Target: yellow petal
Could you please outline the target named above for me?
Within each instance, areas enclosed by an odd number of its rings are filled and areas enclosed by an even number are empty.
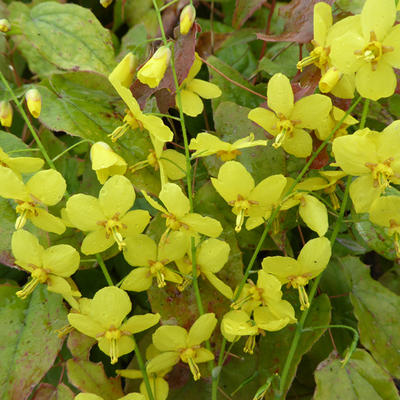
[[[292,258],[288,257],[276,256],[264,258],[262,262],[262,269],[266,272],[272,274],[278,278],[281,282],[283,284],[288,282],[288,277],[292,276],[296,276],[300,274],[302,270],[301,265],[298,261]]]
[[[173,180],[177,180],[182,179],[186,176],[186,160],[185,155],[175,150],[171,149],[166,149],[168,150],[163,151],[161,157],[159,161],[163,164],[164,168],[169,179]]]
[[[180,218],[187,214],[190,209],[190,205],[189,200],[183,193],[181,188],[177,184],[171,183],[166,183],[163,187],[159,195],[160,199],[166,207],[169,212]]]
[[[175,351],[167,351],[158,355],[152,359],[147,363],[146,369],[149,374],[154,374],[166,370],[170,369],[179,362],[180,358],[179,353]]]
[[[201,243],[196,258],[197,263],[200,267],[203,272],[209,272],[216,273],[221,270],[228,260],[229,256],[230,248],[229,244],[224,241],[212,238],[208,239]]]
[[[22,180],[9,168],[4,167],[0,165],[0,183],[1,181],[0,190],[0,196],[7,198],[21,200],[29,200],[28,193]]]
[[[361,96],[372,100],[376,100],[393,95],[397,82],[396,75],[394,72],[392,67],[383,60],[377,63],[375,71],[372,69],[370,64],[365,64],[360,68],[356,74],[356,79],[355,81],[357,90]]]
[[[64,195],[66,188],[66,184],[65,180],[61,174],[57,171],[51,169],[37,172],[32,178],[30,178],[26,185],[27,189],[31,192],[31,194],[42,202],[47,205],[54,205],[58,203]]]
[[[261,297],[264,304],[279,300],[282,296],[281,287],[281,283],[275,276],[271,274],[266,272],[263,269],[258,271],[257,288],[262,289],[262,293]]]
[[[258,108],[251,110],[248,115],[248,118],[259,125],[265,130],[272,135],[275,136],[279,133],[277,129],[278,118],[272,111],[259,107]]]
[[[147,313],[142,315],[136,315],[128,319],[121,327],[121,331],[128,331],[133,334],[144,331],[157,324],[160,319],[160,315],[158,314]]]
[[[98,223],[107,219],[102,210],[99,203],[98,199],[92,196],[83,194],[76,194],[69,198],[66,204],[66,210],[69,219],[72,224],[79,229],[83,231],[91,231],[100,229],[101,227]]]
[[[258,333],[258,327],[251,323],[250,317],[245,311],[241,310],[233,310],[224,315],[221,324],[221,331],[223,335],[227,340],[231,342],[235,341],[236,336],[240,336],[255,335]]]
[[[228,202],[237,200],[239,194],[246,200],[255,186],[254,180],[250,174],[242,164],[236,161],[228,161],[220,168],[217,179],[213,178],[211,180],[214,187],[221,196]]]
[[[145,210],[132,210],[125,214],[123,218],[121,219],[121,223],[126,226],[125,233],[126,231],[126,236],[135,235],[143,232],[150,220],[150,214]]]
[[[310,195],[305,195],[300,203],[299,208],[299,213],[301,217],[308,227],[314,231],[318,233],[319,236],[324,236],[327,231],[328,227],[328,216],[326,206],[320,201],[316,198]]]
[[[330,259],[331,255],[331,248],[330,241],[324,237],[313,239],[307,242],[302,249],[298,257],[298,261],[302,266],[303,273],[308,275],[310,279],[315,277],[321,273],[326,267]]]
[[[142,191],[141,192],[148,203],[154,208],[159,211],[163,213],[168,213],[168,210],[167,210],[156,201],[151,198],[146,192]]]
[[[303,158],[307,157],[311,154],[312,150],[312,140],[310,134],[306,131],[302,129],[295,128],[292,134],[287,136],[284,141],[282,145],[283,149],[288,153],[293,155],[299,158]]]
[[[36,226],[41,229],[48,232],[52,232],[60,235],[65,232],[66,227],[64,223],[60,218],[56,217],[49,213],[45,210],[40,208],[36,208],[35,214],[30,217],[31,222]]]
[[[389,33],[385,38],[382,45],[388,48],[392,48],[393,50],[386,53],[382,56],[382,60],[396,68],[400,68],[400,25],[396,25],[391,29]]]
[[[362,31],[365,39],[369,40],[371,32],[375,32],[378,41],[382,41],[394,23],[396,18],[396,8],[394,0],[366,0],[361,13],[361,21]]]
[[[52,273],[61,277],[68,277],[75,273],[79,267],[80,259],[79,253],[75,250],[72,246],[64,244],[59,245],[51,246],[44,251],[43,256],[43,267],[48,270]]]
[[[299,121],[297,127],[304,128],[313,129],[317,127],[319,122],[320,121],[327,117],[332,108],[332,103],[329,97],[324,95],[318,94],[308,96],[304,97],[295,103],[292,114],[290,116],[291,121]]]
[[[42,260],[44,249],[39,243],[38,239],[34,235],[27,231],[21,229],[14,232],[12,236],[11,245],[12,252],[19,266],[21,262],[21,264],[33,265],[37,267],[42,267]]]
[[[141,83],[146,84],[151,88],[157,87],[163,78],[171,57],[171,50],[165,46],[161,46],[154,54],[140,69],[137,74],[137,77]]]
[[[135,266],[140,267],[149,266],[149,261],[157,261],[157,246],[153,239],[146,235],[142,234],[136,234],[138,235],[128,236],[125,241],[126,242],[126,246],[123,251],[124,258],[131,266]]]
[[[197,363],[201,363],[210,361],[214,359],[214,354],[210,351],[206,349],[201,347],[201,348],[196,349],[194,360]]]
[[[166,400],[168,396],[169,392],[169,387],[168,383],[164,379],[160,377],[156,377],[155,379],[149,379],[151,388],[153,392],[155,399],[160,400]],[[145,383],[143,381],[140,386],[140,390],[143,395],[144,395],[143,400],[149,400]],[[131,399],[134,400],[142,400],[138,398],[139,399]]]
[[[213,273],[209,272],[205,272],[204,274],[211,284],[223,295],[227,298],[231,300],[233,299],[233,292],[231,288],[220,279]]]
[[[193,324],[189,331],[188,336],[188,346],[195,346],[209,339],[216,326],[218,321],[216,318],[214,313],[207,313],[200,316]]]
[[[136,67],[137,61],[136,57],[133,53],[129,52],[119,63],[114,69],[111,73],[108,78],[111,83],[116,83],[121,85],[127,88],[129,88],[132,83]]]
[[[183,328],[179,326],[167,326],[165,325],[158,328],[154,334],[152,335],[153,343],[157,349],[163,352],[174,351],[186,347],[187,340],[188,336],[187,331]],[[156,357],[151,361],[153,361],[158,357]]]
[[[99,230],[93,231],[86,235],[82,243],[81,248],[82,253],[86,255],[99,253],[104,251],[111,247],[115,242],[113,236],[111,235],[107,238],[105,229],[102,226]]]
[[[271,209],[277,206],[287,182],[287,180],[282,174],[276,174],[268,177],[262,180],[250,193],[249,200],[256,201],[259,205],[268,209]],[[252,215],[251,213],[248,214]]]
[[[188,243],[188,239],[187,235],[183,232],[179,231],[173,231],[168,234],[168,237],[166,241],[161,241],[158,246],[158,254],[157,259],[161,261],[166,260],[169,262],[177,260],[183,258],[186,252],[187,247]]]
[[[254,320],[259,328],[269,331],[277,331],[285,327],[287,324],[296,322],[295,313],[293,308],[291,304],[284,300],[283,300],[273,303],[267,307],[259,307],[254,310]]]
[[[202,234],[206,236],[213,237],[213,238],[217,237],[221,234],[223,229],[221,223],[215,219],[210,217],[202,216],[196,213],[191,213],[180,219],[180,223],[181,222],[188,225],[191,231],[197,232]]]
[[[282,114],[286,117],[289,117],[291,114],[293,109],[294,101],[293,91],[289,80],[286,76],[280,73],[278,73],[273,75],[269,81],[267,91],[268,105],[274,112],[278,114]]]
[[[142,123],[144,128],[150,132],[154,137],[163,142],[167,142],[172,141],[173,137],[173,133],[170,128],[163,123],[162,119],[156,116],[152,115],[148,115],[140,114],[142,115],[137,117]]]
[[[129,179],[121,175],[115,175],[108,179],[100,191],[99,196],[99,203],[105,216],[109,218],[116,216],[120,218],[133,206],[135,199],[135,192],[132,184]]]
[[[71,325],[80,332],[81,332],[90,337],[96,338],[100,334],[104,333],[104,326],[95,320],[85,315],[77,313],[68,313],[68,320]]]
[[[8,166],[12,169],[17,171],[21,173],[30,173],[35,172],[42,168],[44,163],[43,159],[32,157],[16,157],[14,158],[9,158],[7,161]]]
[[[153,277],[150,272],[149,267],[139,267],[141,268],[136,268],[127,275],[121,284],[121,288],[125,290],[139,292],[145,291],[149,289],[152,285]]]
[[[97,291],[90,305],[89,316],[91,318],[118,329],[124,319],[131,310],[132,306],[128,295],[125,291],[114,286],[108,286]]]
[[[130,336],[125,336],[125,335],[120,337],[117,341],[117,355],[116,353],[117,358],[118,358],[126,354],[127,354],[131,353],[134,349],[135,348],[133,340]],[[108,355],[111,355],[111,341],[107,339],[104,336],[98,339],[98,344],[101,351]]]
[[[202,80],[197,79],[193,79],[186,85],[186,89],[195,93],[201,97],[205,99],[211,99],[219,97],[222,93],[219,87],[216,85],[210,82]]]
[[[184,89],[182,90],[181,91],[181,99],[182,109],[183,113],[192,117],[194,117],[202,113],[204,106],[202,101],[200,97],[195,93],[189,90]],[[178,106],[178,101],[176,96],[176,103]]]
[[[386,197],[381,197],[372,203],[371,207],[369,211],[369,217],[371,221],[375,224],[382,226],[389,227],[391,226],[391,221],[393,221],[398,225],[400,225],[400,197],[394,196],[388,196]]]
[[[314,5],[314,11],[313,20],[314,36],[314,40],[318,45],[323,46],[325,43],[328,31],[332,25],[332,10],[330,5],[324,2],[320,2]]]
[[[358,178],[351,183],[349,192],[355,209],[357,213],[369,212],[369,210],[372,204],[381,194],[382,190],[379,186],[375,187],[373,179],[371,175],[365,175]]]

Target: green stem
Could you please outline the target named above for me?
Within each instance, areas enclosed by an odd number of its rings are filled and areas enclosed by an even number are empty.
[[[134,335],[132,335],[132,338],[134,342],[135,352],[140,370],[142,374],[143,380],[144,381],[149,400],[154,400],[153,392],[152,391],[146,369],[144,364],[143,359],[138,346],[135,339]]]
[[[164,117],[172,119],[179,121],[180,121],[180,118],[178,117],[172,116],[168,114],[158,113],[150,113],[146,115],[152,115],[160,117]]]
[[[170,6],[178,2],[180,0],[173,0],[163,6],[159,8],[160,13],[161,12],[163,11]]]
[[[362,112],[360,124],[359,129],[363,129],[365,128],[366,120],[368,114],[370,101],[369,99],[365,99]]]
[[[361,101],[361,97],[358,97],[356,101],[352,105],[341,119],[336,125],[330,134],[326,139],[313,154],[287,192],[286,197],[290,196],[296,186],[305,174],[312,163],[318,155],[328,143],[335,133],[340,127],[347,116],[353,111],[357,104]],[[254,252],[246,269],[235,296],[234,301],[238,299],[250,272],[273,221],[279,213],[281,205],[279,205],[273,212],[268,221],[261,236]],[[214,378],[213,376],[212,389],[212,400],[217,400],[217,391],[219,378],[219,374]],[[224,337],[221,348],[224,347],[226,339]],[[339,213],[339,218],[343,220],[343,215]],[[310,305],[315,292],[312,297],[309,296]],[[302,318],[305,312],[309,313],[307,308],[303,313]],[[222,367],[219,361],[217,367]],[[315,280],[319,282],[319,277]],[[316,291],[317,286],[315,288]]]
[[[9,92],[11,96],[22,116],[38,146],[49,167],[56,170],[55,166],[53,162],[50,158],[45,148],[41,142],[38,135],[32,125],[25,111],[21,105],[17,97],[5,78],[2,72],[0,70],[0,78],[2,82],[6,88]]]
[[[284,400],[285,392],[285,387],[292,361],[298,346],[310,308],[306,308],[303,312],[299,321],[296,327],[296,329],[282,372],[280,382],[280,398]],[[351,176],[349,176],[346,183],[346,187],[341,206],[340,212],[330,239],[331,245],[333,246],[340,229],[347,203],[349,195],[349,189],[351,180]],[[322,274],[320,274],[314,281],[311,287],[310,291],[308,295],[310,306],[312,302],[317,290]]]
[[[57,161],[57,160],[65,154],[67,153],[75,147],[76,147],[81,144],[87,142],[91,142],[92,144],[95,143],[91,140],[87,139],[84,139],[72,145],[62,152],[52,159],[53,162]]]
[[[114,285],[108,271],[106,266],[100,254],[96,254],[96,259],[102,271],[109,286],[114,286]]]

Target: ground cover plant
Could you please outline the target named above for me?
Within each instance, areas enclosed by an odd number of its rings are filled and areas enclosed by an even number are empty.
[[[398,81],[400,65],[399,3],[395,0],[335,1],[294,0],[287,2],[251,0],[162,0],[40,1],[27,2],[0,0],[0,297],[0,399],[34,400],[299,399],[399,399],[400,359],[400,191],[400,91]]]

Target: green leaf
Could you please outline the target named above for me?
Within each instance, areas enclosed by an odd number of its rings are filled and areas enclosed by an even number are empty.
[[[97,341],[95,339],[85,335],[81,333],[74,329],[73,331],[69,333],[67,341],[67,346],[71,353],[74,358],[88,361],[89,359],[90,351],[93,346]]]
[[[64,340],[59,338],[55,332],[66,324],[66,311],[60,295],[49,293],[44,285],[39,285],[28,299],[24,300],[19,299],[14,293],[20,288],[14,286],[6,285],[0,285],[0,343],[3,343],[0,347],[0,398],[5,400],[22,399],[27,399],[33,388],[43,377],[53,364]]]
[[[31,8],[19,2],[15,2],[10,6],[11,24],[18,27],[21,34],[15,37],[16,42],[29,64],[31,70],[41,76],[45,76],[58,70],[81,70],[94,71],[105,74],[110,73],[114,65],[114,52],[109,31],[104,28],[89,9],[73,4],[62,4],[55,2],[46,2]]]
[[[130,130],[114,144],[107,135],[112,133],[114,129],[123,124],[123,108],[116,110],[114,104],[122,105],[122,101],[104,76],[89,72],[77,72],[54,75],[44,82],[40,87],[42,98],[42,112],[40,116],[41,122],[53,131],[63,131],[69,134],[94,141],[105,141],[110,147],[127,161],[128,165],[132,165],[146,158],[152,146],[147,132],[139,130]],[[154,193],[159,193],[159,175],[152,168],[146,168],[127,175],[137,187]]]
[[[263,6],[265,0],[237,0],[236,3],[232,24],[235,29],[239,29],[253,14],[256,11]]]
[[[218,85],[222,92],[222,95],[218,98],[212,101],[214,111],[216,110],[219,104],[225,101],[230,101],[242,106],[253,108],[257,107],[265,100],[244,89],[233,84],[216,72],[210,67],[209,68],[210,76],[210,82]],[[266,95],[266,86],[263,84],[257,85],[256,87],[250,84],[244,79],[242,75],[229,65],[214,56],[210,56],[207,61],[230,79],[242,85],[247,88],[262,94]]]
[[[357,349],[353,354],[348,363],[344,367],[342,363],[333,352],[329,358],[320,364],[315,372],[315,378],[317,386],[313,399],[316,400],[332,400],[336,399],[357,400],[361,399],[376,400],[395,400],[400,398],[396,388],[391,378],[373,359],[365,350]]]
[[[280,331],[276,332],[267,332],[265,336],[260,339],[260,355],[259,366],[263,371],[264,376],[269,377],[276,373],[281,374],[283,366],[288,355],[289,349],[294,337],[295,329],[295,325],[290,325]],[[324,333],[326,329],[320,329],[313,331],[303,332],[292,360],[285,386],[284,393],[287,393],[289,387],[296,374],[297,367],[303,357]],[[330,323],[331,315],[331,307],[329,299],[327,295],[324,294],[317,297],[312,303],[304,328],[310,328],[316,326],[325,326]],[[267,393],[266,399],[274,399],[274,385]],[[297,318],[301,318],[298,312]]]
[[[105,400],[116,400],[125,395],[122,390],[120,377],[116,378],[108,378],[105,373],[102,363],[93,363],[89,361],[70,359],[66,362],[69,381],[76,387],[83,392],[92,393],[102,397]]]
[[[138,59],[139,64],[143,63],[146,59],[148,55],[148,47],[149,43],[147,40],[147,34],[145,26],[142,24],[138,24],[131,28],[122,38],[121,42],[121,46],[119,54],[118,59],[122,59],[128,52],[133,52]]]
[[[398,317],[400,306],[400,297],[395,294],[370,277],[369,268],[365,265],[357,258],[348,256],[344,258],[340,259],[340,263],[351,279],[352,285],[350,296],[354,309],[354,313],[357,318],[361,344],[370,351],[379,364],[392,374],[395,378],[400,378],[400,322]]]
[[[32,400],[74,400],[75,395],[70,388],[63,383],[59,384],[57,387],[52,385],[48,383],[41,383],[36,390]]]

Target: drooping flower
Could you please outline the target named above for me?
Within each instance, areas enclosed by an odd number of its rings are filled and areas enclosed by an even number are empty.
[[[371,221],[375,224],[388,228],[388,232],[389,236],[393,236],[394,246],[397,257],[400,257],[400,241],[399,243],[400,235],[400,197],[396,196],[388,196],[384,197],[381,197],[374,201],[371,206],[369,212],[369,217]]]
[[[182,277],[171,269],[167,265],[183,257],[186,250],[187,238],[185,234],[178,231],[170,233],[167,241],[161,242],[157,245],[155,241],[148,236],[141,234],[131,236],[126,239],[126,246],[123,252],[125,260],[132,266],[137,267],[124,278],[121,289],[138,292],[147,290],[151,287],[154,277],[159,288],[166,286],[165,280],[179,284],[182,282]]]
[[[60,173],[54,170],[47,170],[39,171],[28,180],[26,184],[10,169],[0,165],[0,196],[5,198],[12,199],[17,203],[16,211],[19,215],[16,220],[15,229],[23,228],[28,219],[37,227],[46,231],[61,234],[65,231],[65,226],[62,220],[46,211],[45,207],[57,204],[62,198],[66,189],[66,182]]]
[[[400,184],[400,121],[395,121],[387,127],[381,132],[370,131],[368,128],[357,131],[352,135],[340,137],[334,140],[332,149],[338,166],[347,174],[358,177],[351,183],[350,190],[350,195],[357,213],[368,212],[372,202],[380,196],[391,183]]]
[[[171,56],[171,50],[165,46],[161,46],[153,55],[139,70],[137,74],[137,77],[141,83],[148,85],[150,88],[154,88],[158,86],[160,82],[163,78],[166,70],[169,64]]]
[[[214,355],[208,350],[202,347],[201,343],[208,340],[213,332],[218,321],[215,317],[214,313],[206,313],[199,317],[193,324],[189,331],[179,326],[160,326],[153,335],[153,345],[162,353],[153,358],[147,365],[147,369],[149,373],[155,373],[172,367],[180,361],[188,364],[193,376],[194,380],[198,380],[201,377],[199,368],[197,364],[209,361],[214,359]]]
[[[267,146],[267,140],[254,140],[254,134],[252,133],[248,136],[238,140],[231,144],[220,140],[217,136],[204,132],[198,134],[196,138],[192,138],[188,149],[196,151],[192,154],[192,158],[204,157],[215,154],[224,162],[236,159],[237,156],[241,154],[240,148],[241,149],[257,146]]]
[[[90,152],[90,157],[92,164],[92,168],[96,173],[98,179],[101,184],[104,184],[109,177],[115,175],[124,175],[127,169],[127,164],[125,160],[120,156],[114,152],[108,144],[104,142],[97,142],[92,145]]]
[[[82,333],[97,340],[100,350],[111,357],[111,364],[115,364],[122,355],[130,353],[134,350],[134,342],[130,335],[141,332],[157,324],[160,318],[160,314],[151,314],[137,315],[130,317],[127,321],[123,322],[125,318],[130,312],[132,308],[132,304],[127,293],[121,289],[114,286],[108,286],[97,291],[93,298],[87,306],[84,314],[76,312],[68,314],[68,320],[73,327]]]
[[[271,78],[268,84],[267,93],[269,110],[259,107],[250,111],[248,115],[249,119],[255,122],[262,127],[269,133],[275,137],[275,141],[272,145],[276,148],[282,146],[286,152],[300,158],[309,156],[312,151],[312,140],[310,134],[303,128],[310,129],[314,129],[319,127],[322,121],[326,119],[332,107],[331,100],[326,96],[319,94],[315,94],[304,97],[295,103],[292,88],[289,80],[285,75],[278,73]]]
[[[4,167],[10,168],[14,173],[20,177],[24,173],[32,173],[37,171],[42,168],[44,162],[42,159],[35,157],[10,157],[0,146],[0,165]]]
[[[263,180],[256,186],[254,180],[250,174],[242,164],[236,161],[227,161],[220,169],[217,178],[211,178],[212,184],[216,190],[232,208],[232,212],[237,216],[235,230],[239,233],[243,224],[245,217],[249,217],[246,223],[246,229],[252,229],[263,222],[265,217],[270,214],[279,203],[280,198],[286,184],[286,178],[281,174],[268,177]]]
[[[33,89],[30,89],[26,92],[25,97],[27,104],[28,109],[34,118],[38,118],[40,116],[42,103],[40,92],[35,88],[31,88]]]
[[[192,4],[188,4],[188,5],[184,7],[180,15],[180,32],[182,35],[186,35],[190,30],[196,17],[196,10]]]
[[[190,203],[188,198],[183,194],[182,190],[177,184],[171,183],[166,183],[162,188],[159,195],[159,198],[165,206],[162,206],[143,191],[142,192],[145,198],[151,206],[161,212],[166,221],[166,230],[163,237],[165,239],[170,230],[175,231],[180,231],[185,233],[189,236],[195,236],[199,233],[206,236],[217,238],[222,233],[222,227],[219,221],[210,217],[204,217],[197,213],[190,213]]]
[[[110,136],[114,142],[131,128],[133,129],[142,128],[148,131],[150,135],[162,142],[167,142],[172,140],[173,136],[173,132],[163,123],[162,119],[153,115],[147,115],[142,112],[138,103],[129,89],[133,79],[136,66],[136,58],[132,53],[128,53],[124,58],[111,73],[108,78],[129,109],[124,119],[124,124],[116,129]]]
[[[77,228],[84,232],[89,232],[84,239],[81,246],[81,251],[85,254],[95,254],[104,251],[116,243],[121,251],[125,244],[125,237],[143,232],[149,222],[150,216],[148,212],[144,210],[135,210],[129,211],[133,205],[136,197],[135,192],[131,183],[127,178],[121,175],[115,175],[109,178],[100,191],[99,198],[84,194],[77,194],[68,199],[65,211],[69,221]]]
[[[40,245],[38,240],[34,235],[22,229],[13,233],[11,244],[12,252],[15,258],[15,263],[31,274],[31,278],[24,288],[16,293],[18,297],[24,299],[28,297],[39,283],[46,284],[49,291],[61,294],[73,305],[77,305],[77,301],[73,297],[80,297],[80,293],[71,286],[67,279],[79,269],[80,258],[79,254],[72,246],[63,244],[49,247],[45,249]]]
[[[222,93],[219,87],[213,83],[195,78],[201,69],[202,63],[197,54],[196,55],[193,64],[187,76],[180,86],[180,90],[182,106],[182,111],[187,115],[194,117],[200,114],[204,108],[203,102],[200,98],[211,99],[219,97]],[[176,104],[178,108],[178,101],[176,96]]]
[[[196,249],[196,260],[197,276],[205,277],[217,290],[229,299],[233,299],[233,293],[231,288],[214,274],[218,273],[224,266],[228,260],[230,249],[229,244],[221,240],[211,238],[202,242]],[[186,256],[175,261],[181,273],[187,276],[187,277],[181,289],[183,289],[191,282],[192,268],[191,250],[189,251]]]
[[[289,257],[275,256],[263,258],[262,267],[265,272],[275,275],[280,280],[282,284],[286,283],[296,289],[298,289],[301,306],[301,311],[309,307],[308,296],[305,287],[309,281],[319,275],[326,267],[331,256],[331,246],[329,240],[323,236],[309,241],[305,244],[297,259]]]
[[[361,96],[374,100],[391,96],[395,91],[397,79],[393,68],[400,68],[400,26],[394,25],[396,18],[396,8],[394,0],[366,0],[360,15],[351,20],[351,25],[343,35],[337,37],[332,41],[330,56],[333,64],[341,71],[345,73],[355,73],[355,82],[357,90]]]
[[[13,110],[11,105],[9,102],[5,101],[0,101],[0,124],[5,127],[11,127],[12,123],[13,114]]]

